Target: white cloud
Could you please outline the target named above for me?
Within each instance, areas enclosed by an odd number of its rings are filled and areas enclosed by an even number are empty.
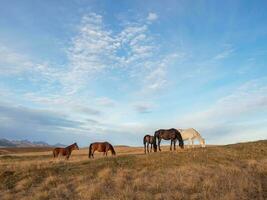
[[[158,15],[155,13],[150,12],[147,17],[147,20],[150,21],[154,21],[158,19]]]
[[[76,92],[79,88],[85,84],[85,82],[98,72],[99,72],[112,65],[112,60],[114,56],[114,50],[117,48],[114,44],[114,39],[111,34],[111,32],[105,29],[101,16],[93,13],[83,16],[83,17],[79,26],[77,35],[72,39],[72,44],[67,52],[70,63],[69,64],[69,69],[65,76],[62,80],[68,91],[70,93]],[[71,85],[71,87],[67,86]]]
[[[0,75],[3,74],[17,74],[34,69],[34,65],[27,56],[21,54],[13,51],[9,49],[2,45],[1,44],[0,51]]]
[[[166,55],[155,62],[149,63],[148,68],[149,69],[144,79],[144,83],[143,84],[144,86],[141,92],[141,93],[146,94],[157,92],[162,89],[165,88],[168,82],[167,76],[168,68],[171,64],[175,61],[183,60],[186,56],[187,55],[183,53],[177,54],[179,53],[174,53],[172,54]]]
[[[14,52],[2,47],[0,50],[0,75],[12,74],[16,74],[23,79],[28,79],[34,84],[41,86],[42,91],[56,92],[55,94],[63,93],[64,95],[73,96],[80,91],[84,90],[89,85],[91,80],[97,78],[97,75],[110,71],[123,70],[123,74],[140,82],[147,80],[142,87],[153,90],[157,90],[163,88],[166,83],[163,71],[167,70],[166,62],[165,58],[169,55],[159,55],[160,45],[156,43],[154,38],[149,29],[149,25],[144,22],[129,22],[119,27],[121,30],[117,32],[112,31],[105,22],[102,16],[94,13],[90,13],[83,16],[80,23],[77,28],[77,34],[72,38],[70,47],[67,48],[66,55],[69,61],[65,66],[52,65],[51,63],[37,63],[22,54]],[[154,13],[149,13],[148,19],[153,20],[158,16]],[[162,74],[156,77],[160,70]]]
[[[134,108],[137,112],[142,114],[147,113],[153,112],[152,111],[152,110],[154,107],[155,106],[151,103],[147,102],[138,102],[134,104]]]
[[[227,48],[229,49],[226,49],[221,52],[215,56],[214,57],[215,60],[219,60],[227,58],[231,56],[235,51],[235,49],[231,48]]]
[[[137,22],[130,22],[124,25],[122,25],[121,30],[116,33],[110,30],[104,21],[103,17],[94,13],[83,16],[77,35],[73,38],[71,47],[67,51],[70,62],[68,71],[62,79],[61,81],[65,87],[67,94],[71,95],[75,93],[88,85],[92,77],[96,77],[96,74],[114,70],[123,70],[124,75],[130,78],[134,78],[138,77],[141,81],[149,72],[151,77],[146,79],[151,83],[146,87],[155,90],[162,88],[165,84],[166,80],[163,80],[163,73],[158,80],[158,78],[152,78],[152,74],[156,73],[160,70],[166,70],[167,66],[163,67],[159,65],[165,65],[167,55],[159,55],[160,45],[157,45],[153,37],[149,31],[148,24]],[[155,14],[150,12],[150,19],[155,18]]]
[[[112,107],[116,105],[116,102],[113,100],[107,97],[99,97],[101,98],[96,98],[95,100],[97,105],[102,106],[108,107]]]
[[[219,99],[215,103],[205,110],[188,114],[185,116],[183,116],[178,120],[179,124],[185,128],[188,127],[193,127],[198,129],[202,131],[204,135],[209,135],[210,139],[211,138],[217,137],[221,139],[216,142],[226,143],[222,139],[230,134],[236,135],[236,137],[240,136],[239,140],[234,141],[242,141],[246,138],[250,138],[254,140],[253,131],[250,136],[246,136],[241,132],[245,132],[240,128],[243,126],[249,122],[256,120],[259,113],[266,114],[267,110],[267,94],[266,79],[261,79],[259,80],[249,81],[238,88],[228,95]],[[258,130],[264,127],[255,127],[255,130]],[[252,131],[253,127],[247,127]],[[266,132],[265,132],[265,138],[267,136]],[[213,139],[214,143],[217,139]],[[261,121],[261,118],[257,119]],[[238,126],[240,129],[238,131]],[[244,121],[244,124],[241,122]],[[264,135],[261,135],[262,138]]]
[[[180,55],[172,54],[159,54],[161,47],[156,41],[153,34],[150,33],[149,27],[149,23],[143,22],[131,22],[118,26],[117,33],[109,29],[102,16],[93,13],[83,16],[77,30],[77,34],[71,39],[71,44],[65,53],[70,62],[63,66],[53,65],[49,63],[37,63],[26,57],[15,54],[18,57],[16,65],[20,62],[26,63],[22,70],[16,67],[16,73],[23,77],[24,73],[34,75],[27,77],[32,83],[38,85],[38,91],[27,90],[24,94],[19,96],[16,102],[26,102],[32,106],[43,108],[57,112],[63,113],[71,119],[77,119],[82,123],[79,127],[73,131],[84,133],[84,130],[90,130],[100,134],[112,130],[115,132],[129,131],[124,127],[130,127],[135,126],[134,120],[125,121],[125,115],[132,111],[133,107],[137,112],[142,113],[150,112],[154,105],[151,103],[142,102],[143,99],[132,100],[141,102],[128,106],[107,97],[97,97],[91,90],[91,81],[101,77],[102,74],[112,71],[122,73],[123,79],[127,78],[135,85],[125,92],[127,96],[135,95],[137,92],[144,91],[145,93],[154,92],[163,88],[167,85],[166,75],[168,70],[169,65],[173,60],[180,59]],[[95,123],[97,122],[107,121],[111,124]],[[106,107],[111,107],[113,110],[106,111]],[[141,123],[137,123],[139,127],[143,127]],[[17,98],[16,93],[12,98]],[[108,77],[104,76],[104,82]],[[14,59],[7,59],[10,62]]]
[[[35,61],[30,57],[22,52],[18,52],[8,48],[3,45],[0,44],[0,77],[2,76],[6,76],[11,77],[15,80],[27,80],[31,82],[31,84],[41,86],[37,84],[41,82],[42,82],[41,87],[42,85],[42,89],[46,87],[51,87],[53,82],[57,81],[62,74],[60,70],[57,69],[52,67],[47,63],[40,63],[36,61]]]

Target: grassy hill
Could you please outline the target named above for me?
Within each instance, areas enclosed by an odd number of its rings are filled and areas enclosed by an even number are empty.
[[[116,147],[117,157],[102,157],[102,154],[98,154],[94,160],[89,160],[87,156],[87,149],[75,151],[69,162],[62,160],[53,160],[51,156],[51,152],[28,152],[8,154],[0,156],[0,191],[1,199],[121,199],[216,199],[267,199],[267,141],[254,142],[214,147],[177,150],[176,152],[169,152],[166,146],[163,152],[153,153],[149,155],[143,155],[143,148],[125,147]]]

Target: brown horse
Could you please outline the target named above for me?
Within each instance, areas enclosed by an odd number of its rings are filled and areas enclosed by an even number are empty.
[[[143,139],[144,147],[144,151],[145,155],[148,151],[148,153],[152,152],[152,146],[154,143],[154,136],[146,135],[145,135]],[[151,145],[150,148],[150,152],[149,149],[149,144]],[[154,150],[155,152],[155,149]]]
[[[61,154],[62,156],[66,156],[67,161],[68,160],[70,156],[72,151],[75,150],[79,150],[79,148],[77,144],[78,143],[75,143],[71,145],[64,148],[56,148],[53,150],[53,154],[54,158],[59,156]]]
[[[174,150],[176,150],[176,141],[179,140],[179,146],[182,148],[184,148],[184,143],[181,135],[179,131],[173,128],[171,129],[166,129],[168,130],[163,129],[157,130],[154,135],[155,139],[154,140],[154,149],[158,149],[157,148],[156,140],[158,139],[158,145],[159,151],[161,151],[160,144],[160,143],[162,139],[167,140],[171,140],[170,151],[172,151],[172,144],[174,144]]]
[[[113,147],[110,143],[106,142],[94,142],[96,143],[91,143],[89,147],[89,152],[88,157],[91,158],[91,157],[94,158],[94,152],[97,151],[99,152],[103,152],[103,155],[106,155],[106,157],[109,150],[112,152],[112,155],[116,155],[116,153]]]

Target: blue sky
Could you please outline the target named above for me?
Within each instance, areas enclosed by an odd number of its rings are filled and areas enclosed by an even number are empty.
[[[148,133],[153,134],[155,130],[162,128],[197,128],[209,144],[226,144],[267,138],[267,25],[266,1],[154,1],[82,1],[8,1],[2,0],[0,10],[0,138],[16,139],[41,140],[54,144],[58,142],[67,144],[75,141],[84,146],[94,141],[107,140],[115,144],[142,145],[142,136]]]

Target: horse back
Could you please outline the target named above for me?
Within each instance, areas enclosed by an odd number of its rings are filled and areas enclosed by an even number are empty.
[[[67,149],[65,148],[55,148],[54,151],[55,151],[62,154],[62,155],[66,155],[67,151]]]
[[[181,133],[182,137],[185,141],[185,139],[197,138],[201,137],[199,133],[199,132],[192,128],[187,128],[189,129],[186,129]]]
[[[105,152],[108,147],[109,143],[107,142],[94,142],[96,143],[92,143],[91,146],[91,147],[94,152],[95,150],[101,152]]]
[[[173,128],[171,129],[161,129],[155,132],[158,134],[154,134],[157,136],[155,137],[161,138],[167,140],[171,139],[175,139],[176,137],[177,130]]]

